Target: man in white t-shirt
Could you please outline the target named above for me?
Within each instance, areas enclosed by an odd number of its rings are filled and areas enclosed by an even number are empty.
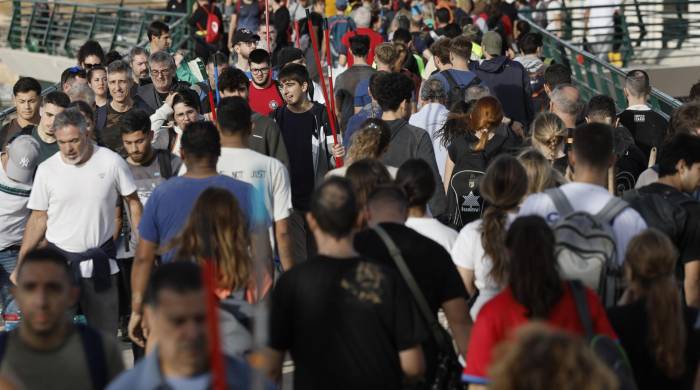
[[[32,187],[33,175],[40,158],[40,143],[29,135],[21,135],[8,144],[6,152],[0,152],[0,307],[5,313],[17,311],[16,305],[12,305],[9,276],[14,271],[26,223],[30,213],[26,207]]]
[[[217,115],[217,122],[222,144],[220,157],[217,164],[217,170],[220,174],[229,176],[248,183],[256,187],[263,198],[264,204],[274,221],[274,233],[277,249],[282,266],[286,270],[293,266],[287,221],[292,209],[290,180],[287,170],[281,162],[273,158],[254,151],[248,148],[248,139],[252,131],[251,110],[246,100],[240,97],[228,97],[221,100]]]
[[[131,173],[126,163],[120,156],[108,149],[96,145],[89,139],[85,117],[76,109],[68,109],[57,116],[54,125],[59,152],[39,165],[27,207],[32,210],[28,221],[18,259],[18,267],[27,253],[37,247],[45,239],[50,247],[57,249],[67,257],[81,290],[80,306],[90,325],[116,337],[118,321],[118,307],[116,250],[114,240],[117,196],[126,198],[132,218],[134,232],[141,216],[142,208]]]
[[[442,179],[444,176],[444,172],[448,154],[441,138],[436,136],[437,131],[444,127],[449,111],[445,105],[447,101],[447,92],[440,79],[432,79],[423,83],[420,92],[420,101],[421,107],[419,111],[411,115],[409,120],[409,124],[426,130],[429,134],[433,144],[437,166]]]
[[[584,11],[584,34],[586,38],[591,45],[592,52],[601,58],[607,59],[608,52],[612,50],[613,45],[614,21],[614,14],[618,12],[619,0],[589,0],[585,3],[588,8]]]
[[[591,123],[577,127],[574,131],[573,151],[571,161],[574,172],[574,182],[566,184],[560,187],[575,211],[584,211],[594,215],[602,210],[609,200],[613,197],[606,188],[608,168],[612,167],[616,161],[613,149],[613,128],[604,124]],[[624,260],[624,256],[629,240],[647,227],[642,217],[632,208],[628,207],[613,219],[612,228],[617,247],[617,260],[620,266]],[[521,207],[519,215],[539,215],[546,219],[548,223],[555,223],[560,217],[552,200],[547,194],[537,193],[528,197]]]

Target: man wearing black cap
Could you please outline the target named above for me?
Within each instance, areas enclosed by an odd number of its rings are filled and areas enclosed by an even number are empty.
[[[40,143],[29,135],[21,135],[8,144],[6,152],[0,152],[0,306],[5,314],[17,312],[16,305],[11,304],[10,286],[9,277],[15,267],[27,220],[31,211],[26,207],[32,187],[34,172],[39,163],[40,151]]]
[[[231,45],[233,50],[236,54],[237,59],[236,60],[235,67],[245,72],[249,79],[251,78],[249,63],[249,54],[255,49],[260,38],[258,35],[247,29],[237,29],[233,35],[231,41]]]

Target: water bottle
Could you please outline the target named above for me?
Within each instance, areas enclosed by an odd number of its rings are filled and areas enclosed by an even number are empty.
[[[20,313],[3,313],[2,317],[4,324],[4,330],[8,332],[18,327],[21,320],[21,316]]]

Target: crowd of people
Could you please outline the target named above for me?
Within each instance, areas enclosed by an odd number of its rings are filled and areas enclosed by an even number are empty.
[[[122,53],[105,53],[97,41],[86,41],[77,53],[77,65],[63,72],[55,90],[46,94],[31,75],[20,77],[12,89],[17,113],[0,130],[0,302],[5,332],[0,333],[0,382],[3,388],[146,389],[261,389],[278,387],[292,362],[296,389],[541,389],[690,389],[700,385],[700,104],[698,88],[669,118],[648,105],[652,82],[644,70],[629,70],[624,81],[625,108],[604,94],[583,99],[588,86],[577,83],[568,66],[542,56],[543,37],[517,14],[538,7],[527,1],[337,1],[328,20],[324,0],[270,1],[269,15],[260,0],[197,1],[190,18],[192,53],[173,46],[167,21],[154,21],[148,28],[149,43]],[[131,349],[135,364],[125,366],[118,340]],[[188,63],[192,54],[202,60],[199,78]],[[185,12],[186,2],[172,0],[167,9]]]

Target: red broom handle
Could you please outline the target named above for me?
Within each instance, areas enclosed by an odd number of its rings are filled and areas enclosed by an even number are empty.
[[[216,122],[217,118],[216,113],[216,107],[214,97],[212,91],[210,90],[208,94],[209,101],[211,110],[212,117],[212,121],[215,122]]]
[[[317,68],[320,74],[319,76],[321,84],[322,92],[327,103],[329,102],[329,100],[322,68],[318,48],[317,37],[314,31],[309,11],[307,9],[306,11],[308,31],[312,42],[314,56]],[[338,145],[337,134],[335,124],[335,116],[331,109],[330,104],[325,104],[331,128],[334,145]],[[343,167],[343,162],[341,157],[335,157],[336,167]]]
[[[333,66],[332,55],[330,45],[330,36],[328,23],[328,19],[324,17],[324,30],[325,42],[327,57],[329,85],[330,103],[332,112],[336,114],[336,103],[334,94],[333,79],[333,72],[332,70]]]
[[[207,326],[209,333],[210,347],[209,351],[210,355],[210,363],[213,381],[212,386],[213,390],[227,390],[226,378],[226,374],[219,330],[218,311],[218,300],[215,294],[216,269],[212,258],[208,258],[203,263],[203,269],[202,276],[206,297],[206,314]]]

